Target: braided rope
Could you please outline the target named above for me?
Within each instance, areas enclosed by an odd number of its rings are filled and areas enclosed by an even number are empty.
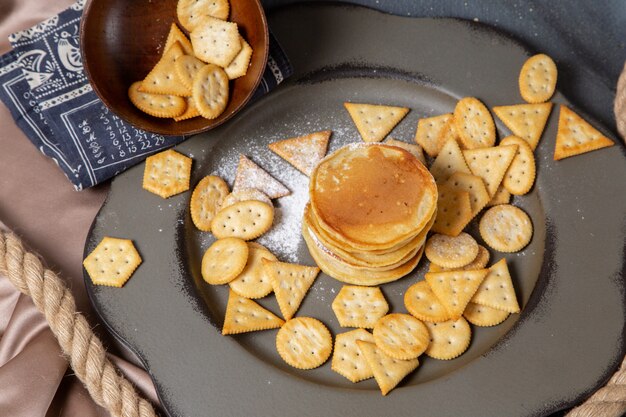
[[[98,337],[94,334],[84,316],[77,312],[74,297],[59,277],[49,269],[45,269],[40,261],[33,253],[25,252],[20,239],[15,235],[9,232],[0,231],[0,274],[7,276],[19,291],[31,297],[38,310],[43,313],[76,375],[82,381],[97,404],[107,409],[113,417],[157,417],[151,403],[139,396],[130,382],[117,371],[115,367],[105,356],[106,351]]]
[[[623,70],[617,84],[616,95],[614,105],[614,110],[618,132],[626,142],[626,62]]]

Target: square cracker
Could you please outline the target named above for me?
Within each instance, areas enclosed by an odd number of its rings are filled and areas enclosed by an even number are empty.
[[[561,104],[554,156],[554,160],[558,160],[614,145],[614,142],[609,139],[566,106]]]
[[[362,138],[366,142],[381,142],[406,115],[410,109],[402,107],[355,103],[350,103],[346,102],[344,105],[350,115]]]
[[[211,17],[205,17],[203,21],[191,33],[191,41],[196,57],[208,63],[214,64],[224,68],[228,66],[239,53],[242,48],[241,38],[239,34],[237,24],[232,22],[228,22]]]

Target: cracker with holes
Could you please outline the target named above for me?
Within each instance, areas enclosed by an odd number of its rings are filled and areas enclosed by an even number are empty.
[[[386,355],[399,360],[406,360],[415,359],[425,351],[429,343],[429,335],[428,330],[424,323],[412,316],[407,314],[396,314],[387,315],[378,320],[375,325],[373,330],[373,334],[376,346],[382,350]]]
[[[180,116],[185,113],[187,106],[184,98],[172,95],[167,95],[147,93],[139,91],[142,81],[137,81],[131,85],[128,91],[128,96],[133,105],[141,111],[154,117],[163,118],[172,118]]]
[[[276,339],[276,347],[279,354],[284,361],[291,366],[300,369],[311,369],[319,367],[329,358],[332,351],[333,344],[332,337],[329,331],[323,323],[316,319],[308,317],[299,317],[288,320],[281,328],[278,332]]]
[[[490,259],[490,254],[488,250],[483,246],[479,244],[478,246],[479,250],[477,255],[475,259],[470,263],[462,267],[458,268],[449,268],[443,267],[433,263],[430,264],[428,272],[438,272],[456,270],[473,270],[482,269],[486,267]]]
[[[309,289],[312,285],[320,270],[318,267],[314,267],[268,260],[263,258],[261,261],[264,269],[271,282],[279,307],[284,318],[288,320],[294,316]]]
[[[240,239],[231,237],[217,240],[209,247],[203,256],[201,267],[201,274],[203,278],[208,284],[215,285],[225,284],[236,278],[244,269],[247,262],[249,251],[248,246],[245,241]]]
[[[504,258],[488,268],[488,273],[471,300],[474,303],[501,310],[511,313],[519,313],[520,309],[506,261]]]
[[[349,103],[347,102],[343,104],[351,117],[364,142],[381,142],[406,115],[410,109],[403,107],[355,103]]]
[[[330,137],[332,133],[330,130],[311,133],[306,135],[282,140],[277,142],[270,143],[268,146],[270,150],[282,158],[305,175],[309,176],[313,170],[326,154]]]
[[[472,213],[469,192],[457,190],[445,184],[438,186],[438,195],[436,219],[431,229],[434,232],[450,236],[458,236],[473,217]]]
[[[472,211],[472,218],[476,216],[485,206],[490,200],[490,196],[482,178],[474,175],[461,172],[456,172],[449,177],[445,184],[445,185],[456,190],[468,192],[470,199],[470,203]]]
[[[560,110],[558,127],[554,155],[554,160],[559,160],[603,148],[613,146],[614,142],[605,136],[586,121],[566,106],[561,105]]]
[[[193,82],[196,76],[200,70],[206,66],[206,64],[193,56],[189,55],[182,55],[176,59],[174,66],[175,72],[178,79],[190,92],[193,88]]]
[[[465,161],[463,154],[456,140],[452,139],[448,139],[444,144],[435,160],[429,169],[435,180],[439,184],[441,184],[447,180],[450,176],[456,172],[471,174],[471,172]]]
[[[505,174],[516,154],[517,150],[517,145],[506,145],[476,149],[471,149],[463,151],[465,159],[470,169],[473,174],[482,178],[491,197],[494,196]]]
[[[455,237],[448,236],[440,234],[435,234],[430,237],[426,243],[425,248],[425,256],[432,262],[445,267],[454,268],[459,268],[468,264],[474,260],[478,254],[478,245],[474,238],[466,233],[462,233]]]
[[[178,122],[186,120],[200,116],[199,112],[192,97],[185,97],[186,105],[186,110],[180,115],[172,118]]]
[[[527,103],[542,103],[548,101],[554,93],[557,81],[557,77],[558,73],[556,65],[550,57],[544,54],[538,54],[529,58],[522,66],[519,76],[519,90],[522,97]]]
[[[239,53],[242,48],[241,38],[238,31],[237,24],[232,22],[228,22],[212,17],[205,17],[198,26],[193,29],[190,36],[192,44],[196,57],[209,64],[213,64],[223,68],[227,67]]]
[[[235,79],[246,75],[250,62],[253,52],[252,47],[246,42],[244,38],[240,36],[240,40],[242,47],[240,51],[231,62],[228,66],[224,68],[225,71],[229,79]]]
[[[373,328],[378,319],[386,315],[389,309],[388,304],[381,290],[377,287],[368,287],[348,285],[344,285],[335,298],[331,306],[341,327]]]
[[[225,20],[229,17],[230,5],[228,0],[179,0],[177,4],[177,16],[182,25],[190,32],[204,24],[204,19],[208,17],[223,20]]]
[[[515,136],[510,136],[501,140],[500,145],[517,145],[517,149],[516,154],[505,174],[502,183],[505,189],[514,195],[525,195],[530,191],[535,181],[536,171],[534,154],[532,150],[524,140]]]
[[[228,186],[222,178],[215,176],[206,176],[196,186],[192,194],[190,202],[190,212],[192,221],[199,230],[211,232],[211,223],[215,215],[220,208],[224,199],[229,193]]]
[[[170,31],[168,34],[163,51],[166,52],[177,42],[178,42],[183,51],[184,55],[193,55],[193,49],[190,41],[174,22],[171,25]]]
[[[509,317],[510,313],[506,311],[500,310],[471,302],[467,306],[463,314],[464,318],[470,323],[482,327],[489,327],[497,325],[501,323]]]
[[[229,81],[227,76],[223,69],[215,65],[207,65],[199,70],[193,81],[192,96],[199,113],[206,119],[214,119],[223,113],[228,103],[229,95]]]
[[[530,242],[533,232],[533,227],[530,217],[523,210],[511,205],[506,204],[493,207],[486,211],[479,223],[479,231],[481,236],[487,245],[496,250],[502,252],[516,252],[521,250]]]
[[[370,367],[383,396],[385,396],[399,384],[406,376],[412,372],[419,366],[419,362],[417,358],[409,360],[399,360],[386,355],[376,344],[363,341],[356,341],[361,353],[365,358]]]
[[[168,198],[172,196],[188,190],[190,180],[192,161],[190,158],[170,149],[151,156],[146,159],[142,187],[146,190],[155,194],[163,198]]]
[[[426,281],[419,281],[408,288],[405,293],[404,298],[404,304],[408,312],[415,317],[420,320],[428,322],[442,322],[448,320],[450,317],[447,311],[443,305],[432,291],[429,285]]]
[[[371,333],[363,329],[357,329],[336,335],[334,350],[331,363],[331,369],[354,383],[373,377],[373,373],[363,354],[357,344],[357,341],[363,342],[374,343],[374,339]]]
[[[454,116],[454,120],[457,132],[462,144],[465,149],[473,149],[489,147],[495,145],[496,136],[495,125],[492,117],[486,106],[479,100],[473,97],[467,97],[460,100],[455,107]]]
[[[464,318],[460,318],[440,323],[425,323],[429,330],[431,337],[430,343],[428,348],[425,352],[426,355],[435,359],[444,360],[450,360],[456,358],[466,351],[470,344],[472,335],[470,326]]]
[[[419,119],[415,135],[415,142],[420,145],[427,154],[432,157],[436,157],[444,143],[440,143],[440,139],[444,134],[444,130],[448,128],[448,124],[453,118],[451,113]]]
[[[248,201],[253,200],[260,201],[269,205],[274,206],[270,198],[260,190],[252,188],[241,188],[227,195],[222,202],[221,209],[231,206],[236,203],[243,201]]]
[[[451,318],[455,320],[462,316],[464,309],[470,301],[488,272],[488,269],[465,271],[461,270],[440,272],[429,272],[425,274],[425,278],[434,294],[445,308]]]
[[[284,324],[283,320],[253,301],[237,294],[231,289],[229,295],[222,331],[222,335],[236,334],[278,328]]]
[[[422,164],[426,165],[426,161],[424,155],[423,150],[421,146],[417,144],[411,144],[389,137],[384,143],[387,145],[394,146],[398,147],[407,151],[416,157]]]
[[[552,103],[541,103],[537,104],[522,104],[506,106],[497,106],[493,108],[494,112],[503,123],[510,129],[513,134],[525,140],[532,150],[535,150],[539,142],[551,112],[552,107]]]
[[[242,297],[253,299],[265,297],[273,291],[272,283],[270,278],[266,272],[263,265],[262,260],[265,259],[269,261],[277,261],[277,258],[271,252],[261,245],[253,242],[248,242],[249,253],[246,265],[242,272],[233,280],[229,282],[230,289]]]
[[[252,240],[262,235],[270,229],[272,225],[274,217],[274,210],[272,206],[257,200],[248,200],[239,202],[218,211],[214,217],[211,224],[211,230],[215,237],[219,239],[229,237],[234,237],[246,240]]]
[[[131,240],[108,237],[104,237],[92,252],[83,260],[83,265],[94,285],[99,285],[115,287],[121,288],[132,275],[136,269],[142,262],[142,260]]]
[[[236,175],[233,187],[233,193],[244,188],[251,188],[260,190],[271,199],[275,199],[281,197],[291,194],[291,191],[267,172],[244,155],[240,155],[237,168]]]
[[[176,42],[166,51],[160,60],[142,82],[138,89],[140,92],[167,95],[186,97],[190,96],[192,91],[179,82],[175,67],[176,60],[185,54],[179,42]]]
[[[495,194],[489,201],[486,206],[490,207],[502,204],[509,204],[511,196],[511,193],[504,187],[502,183],[501,183],[497,190]]]

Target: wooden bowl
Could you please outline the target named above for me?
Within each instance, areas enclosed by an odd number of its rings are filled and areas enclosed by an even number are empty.
[[[259,0],[231,0],[231,12],[228,20],[238,23],[239,32],[253,48],[251,62],[246,75],[230,82],[230,98],[225,110],[217,119],[209,120],[199,117],[179,122],[169,119],[155,118],[140,111],[129,100],[127,90],[133,82],[144,79],[160,58],[172,21],[185,31],[177,18],[176,11],[177,0],[90,0],[85,7],[80,30],[81,50],[84,67],[93,88],[102,101],[118,116],[138,128],[161,135],[188,135],[200,133],[216,127],[231,118],[249,101],[260,82],[266,66],[269,46],[267,21]]]

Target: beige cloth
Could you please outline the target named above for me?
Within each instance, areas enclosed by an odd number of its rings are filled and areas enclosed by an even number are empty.
[[[13,121],[7,108],[0,103],[0,221],[21,237],[31,250],[41,254],[48,266],[65,278],[77,301],[77,308],[84,313],[95,327],[98,321],[88,301],[82,278],[82,261],[83,245],[91,223],[106,196],[108,185],[77,193],[58,167],[33,146]],[[83,417],[108,416],[107,412],[96,405],[82,385],[72,373],[42,315],[38,313],[30,298],[20,294],[5,277],[0,276],[0,416],[23,417],[53,416],[58,417],[78,416]],[[61,11],[75,0],[0,0],[0,55],[10,50],[8,35],[18,30],[27,28]],[[156,401],[156,395],[150,378],[144,370],[130,362],[136,360],[107,336],[106,332],[100,331],[112,359],[147,398]]]

